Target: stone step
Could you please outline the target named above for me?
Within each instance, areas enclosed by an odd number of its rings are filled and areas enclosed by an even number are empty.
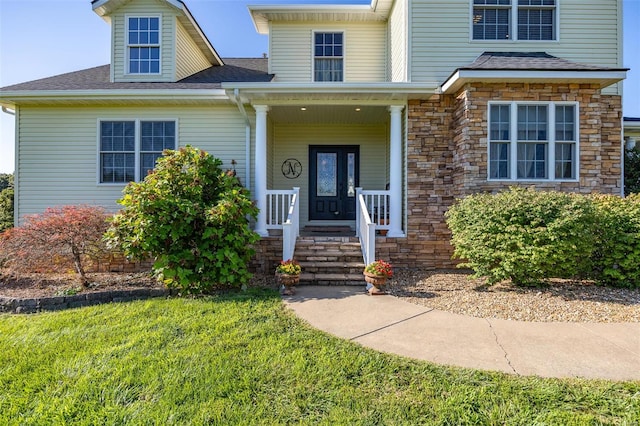
[[[362,262],[362,255],[360,254],[344,255],[346,254],[336,255],[331,255],[323,253],[304,254],[303,255],[296,253],[294,257],[299,263],[320,262],[349,263]]]
[[[364,267],[360,242],[356,237],[334,236],[305,236],[297,239],[294,257],[301,265],[303,269],[300,282],[304,284],[317,285],[364,285],[364,279],[362,273]]]
[[[300,284],[313,285],[343,285],[366,286],[362,272],[358,273],[313,273],[303,272],[300,277]]]

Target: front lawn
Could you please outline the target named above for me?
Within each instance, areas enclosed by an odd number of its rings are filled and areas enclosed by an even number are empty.
[[[0,316],[0,424],[290,424],[636,424],[640,419],[640,382],[620,383],[598,381],[527,378],[455,368],[448,368],[375,352],[313,330],[284,309],[276,291],[258,290],[246,293],[195,299],[186,298],[105,305],[53,313]]]

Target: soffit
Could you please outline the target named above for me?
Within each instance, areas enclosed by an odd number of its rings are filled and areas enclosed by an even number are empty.
[[[373,0],[372,4],[368,5],[341,5],[337,4],[325,5],[289,5],[271,6],[265,5],[253,6],[249,6],[249,10],[251,14],[256,30],[261,34],[269,34],[269,22],[275,21],[282,22],[360,22],[373,21],[384,22],[388,20],[390,10],[394,0]]]
[[[383,106],[369,106],[371,105],[357,106],[352,105],[346,106],[324,105],[300,105],[298,106],[275,106],[270,108],[268,115],[271,120],[274,124],[289,125],[295,124],[300,125],[373,125],[371,124],[383,125],[387,123],[389,119],[389,113],[387,108]]]

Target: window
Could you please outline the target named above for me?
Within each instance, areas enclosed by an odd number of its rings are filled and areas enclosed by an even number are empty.
[[[556,33],[557,9],[556,0],[473,0],[472,27],[472,39],[477,40],[557,40]]]
[[[339,32],[333,32],[329,33],[323,32],[314,33],[314,81],[319,82],[339,82],[343,81],[343,33]]]
[[[573,180],[577,178],[577,104],[543,103],[491,103],[489,107],[489,129],[488,133],[489,147],[489,179],[520,180]]]
[[[128,70],[129,74],[160,74],[160,17],[127,17]]]
[[[147,173],[155,167],[156,160],[161,156],[164,149],[176,149],[176,121],[100,121],[100,151],[99,157],[100,171],[100,183],[124,183],[143,180]]]

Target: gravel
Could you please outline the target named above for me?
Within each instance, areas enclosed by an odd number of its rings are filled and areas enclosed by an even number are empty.
[[[538,287],[516,287],[507,282],[489,286],[483,279],[471,279],[470,274],[457,270],[417,270],[397,269],[388,287],[388,293],[410,302],[432,308],[475,317],[540,322],[595,322],[602,323],[625,322],[640,322],[640,289],[628,289],[597,286],[591,282],[566,280],[555,280],[546,285]]]
[[[410,302],[436,309],[477,317],[540,322],[597,322],[601,323],[620,322],[640,322],[640,289],[629,289],[602,287],[589,282],[556,280],[542,287],[517,287],[505,282],[490,287],[481,279],[471,279],[470,274],[456,270],[436,270],[396,269],[387,289],[390,294]],[[24,274],[17,277],[0,271],[0,295],[23,298],[52,296],[78,289],[84,293],[105,290],[162,287],[147,274],[89,274],[94,284],[88,289],[78,288],[77,277],[73,274]],[[268,287],[277,288],[273,275],[256,274],[249,284],[250,287]]]

